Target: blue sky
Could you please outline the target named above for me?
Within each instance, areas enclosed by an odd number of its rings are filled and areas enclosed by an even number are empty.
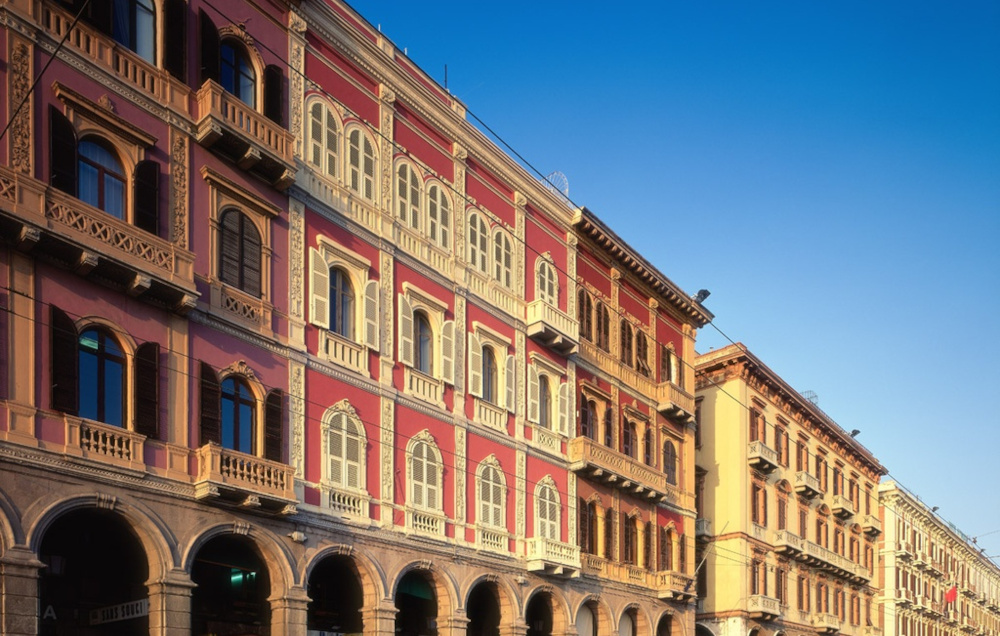
[[[424,3],[365,0],[351,4],[441,84],[448,66],[448,89],[543,174],[558,170],[567,175],[572,200],[591,209],[685,290],[710,289],[707,303],[723,333],[745,344],[794,387],[817,392],[821,407],[874,452],[897,480],[978,541],[990,555],[1000,555],[1000,414],[1000,42],[1000,2],[673,2],[603,4],[583,2]],[[699,352],[728,343],[709,326],[698,337]]]

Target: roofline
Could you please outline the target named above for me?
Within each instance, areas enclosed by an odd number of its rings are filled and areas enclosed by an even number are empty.
[[[590,238],[652,288],[657,293],[683,313],[698,327],[703,327],[714,319],[714,315],[680,288],[635,250],[586,207],[580,207],[575,212],[572,223],[581,234]]]

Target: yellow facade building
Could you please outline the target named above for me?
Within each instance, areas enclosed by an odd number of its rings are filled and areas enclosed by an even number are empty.
[[[1000,569],[985,556],[973,541],[896,482],[888,481],[879,486],[880,511],[884,529],[879,545],[883,566],[880,586],[883,592],[882,615],[886,632],[901,636],[995,636],[1000,633]]]
[[[699,596],[696,633],[700,636],[742,636],[758,634],[843,634],[847,636],[881,636],[877,613],[878,555],[875,544],[882,528],[878,515],[878,483],[885,470],[870,452],[739,343],[699,356],[696,360],[696,412],[699,434],[696,446],[697,571]]]

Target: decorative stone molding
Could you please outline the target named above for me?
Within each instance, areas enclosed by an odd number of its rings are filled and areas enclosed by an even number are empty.
[[[297,479],[304,479],[305,408],[304,365],[294,360],[289,360],[289,427],[291,431],[291,462]]]
[[[394,497],[394,487],[395,481],[393,477],[394,472],[393,457],[394,439],[395,435],[394,426],[394,401],[392,397],[383,395],[381,399],[381,415],[380,419],[381,439],[381,521],[384,526],[392,525]],[[392,330],[384,329],[383,332]]]
[[[33,75],[31,50],[29,45],[19,37],[11,35],[9,41],[10,51],[8,75],[8,113],[23,103],[17,115],[10,124],[9,135],[9,155],[10,167],[17,172],[29,175],[33,172],[32,116],[34,103],[33,97],[30,93],[30,86]]]
[[[188,164],[188,147],[189,139],[187,134],[177,128],[171,127],[169,131],[170,142],[170,160],[169,171],[170,181],[169,202],[171,235],[170,240],[179,247],[186,249],[188,242],[188,177],[189,173]]]

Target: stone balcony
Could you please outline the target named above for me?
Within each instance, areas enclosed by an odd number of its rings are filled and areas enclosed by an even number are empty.
[[[870,514],[866,514],[860,517],[860,522],[863,532],[871,536],[876,536],[882,533],[882,525],[880,520],[877,516]]]
[[[932,558],[928,558],[927,573],[937,578],[941,578],[945,576],[945,568],[943,562]]]
[[[669,600],[680,603],[685,603],[696,596],[696,588],[693,578],[684,574],[677,572],[665,571],[655,573],[655,578],[657,590],[658,598],[662,600]]]
[[[895,556],[900,559],[905,560],[909,560],[913,558],[913,550],[912,546],[909,542],[901,541],[897,541],[895,547]]]
[[[207,80],[197,92],[197,120],[195,137],[199,144],[214,151],[236,163],[240,168],[258,176],[282,192],[294,182],[295,168],[293,156],[294,138],[289,132],[225,90],[213,80]]]
[[[63,266],[91,279],[145,301],[182,314],[193,308],[198,297],[194,281],[194,254],[168,241],[93,207],[70,195],[0,165],[0,234],[19,249]]]
[[[798,471],[795,475],[795,481],[794,488],[796,493],[808,499],[815,498],[823,493],[819,480],[816,476],[811,474],[806,471]]]
[[[658,412],[669,418],[686,423],[694,421],[694,397],[672,382],[662,382],[656,385],[655,394]]]
[[[763,441],[759,441],[750,442],[748,448],[748,461],[749,465],[763,472],[768,473],[772,472],[778,468],[778,461],[777,452],[768,446]]]
[[[927,568],[929,564],[929,559],[926,553],[921,551],[915,551],[913,558],[913,566],[919,569],[923,570]]]
[[[210,442],[196,451],[198,466],[195,482],[195,497],[200,500],[213,500],[263,512],[288,515],[296,513],[294,487],[294,472],[291,466],[229,449]]]
[[[854,516],[855,512],[854,506],[850,499],[844,495],[834,495],[831,508],[834,515],[842,519],[846,519]]]
[[[776,531],[773,542],[774,550],[779,553],[789,556],[797,556],[802,554],[804,550],[804,540],[800,537],[787,529]]]
[[[767,621],[775,619],[781,614],[779,601],[775,598],[763,595],[751,595],[748,600],[747,608],[751,617],[761,620]]]
[[[568,447],[568,458],[571,470],[584,478],[601,482],[620,490],[656,501],[667,501],[689,507],[688,497],[684,497],[675,486],[668,484],[665,474],[654,468],[646,465],[636,459],[611,449],[587,437],[577,437],[570,441]]]
[[[145,471],[144,448],[145,436],[120,427],[70,416],[65,416],[66,428],[66,453],[127,469]]]
[[[572,578],[579,577],[581,568],[581,558],[580,551],[578,546],[542,537],[535,537],[527,540],[525,545],[527,566],[527,570],[544,574]]]
[[[818,613],[813,615],[812,623],[818,632],[829,634],[838,633],[841,629],[841,622],[837,616],[827,613]]]
[[[535,300],[527,305],[527,336],[563,355],[569,355],[575,353],[579,346],[579,324],[577,320],[544,300]]]

